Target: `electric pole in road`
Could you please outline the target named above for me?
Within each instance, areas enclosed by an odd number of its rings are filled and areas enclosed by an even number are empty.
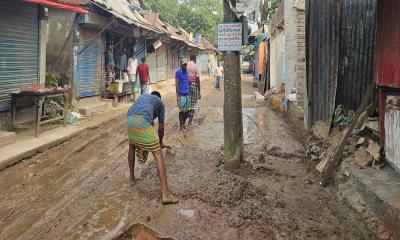
[[[239,168],[244,155],[243,132],[242,107],[241,88],[240,54],[236,52],[224,52],[224,87],[225,91],[224,96],[224,164],[226,169],[235,169]],[[229,0],[223,0],[224,12],[224,22],[239,22],[239,20],[230,7]],[[236,6],[236,0],[233,0],[231,5]]]

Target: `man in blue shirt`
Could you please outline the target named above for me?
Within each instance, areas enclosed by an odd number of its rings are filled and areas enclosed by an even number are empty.
[[[160,92],[155,91],[150,94],[144,94],[140,96],[130,108],[127,115],[128,119],[127,119],[129,143],[128,164],[129,162],[130,178],[131,184],[133,184],[135,180],[134,174],[135,158],[135,152],[147,156],[147,152],[152,152],[157,165],[157,169],[161,184],[161,198],[163,204],[174,204],[179,202],[169,191],[167,181],[166,169],[161,149],[165,147],[163,144],[164,131],[165,111],[164,103],[162,102]],[[154,120],[158,118],[159,125],[157,134],[154,127]]]
[[[179,118],[180,130],[185,129],[185,123],[189,115],[189,112],[191,108],[191,101],[189,95],[189,74],[187,70],[187,61],[184,57],[184,59],[182,59],[182,63],[181,68],[178,69],[175,76],[176,84],[177,105],[179,110]]]

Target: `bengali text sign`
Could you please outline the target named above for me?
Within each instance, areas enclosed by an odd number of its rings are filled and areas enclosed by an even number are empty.
[[[221,51],[241,51],[242,47],[242,23],[221,23],[219,24],[218,25],[218,50]]]

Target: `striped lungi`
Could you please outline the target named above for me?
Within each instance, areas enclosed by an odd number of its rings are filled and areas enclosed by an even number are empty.
[[[191,104],[191,108],[189,114],[189,118],[193,118],[194,114],[196,110],[197,103],[198,97],[198,89],[197,84],[190,84],[189,87],[189,93]]]
[[[128,135],[130,144],[131,144],[142,150],[153,152],[161,149],[159,138],[155,130],[154,126],[150,124],[150,122],[145,119],[144,116],[138,115],[128,116]]]

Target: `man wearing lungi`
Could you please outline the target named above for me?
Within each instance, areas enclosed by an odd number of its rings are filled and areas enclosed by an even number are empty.
[[[176,72],[175,77],[176,85],[177,105],[179,112],[179,118],[180,130],[185,129],[185,123],[188,117],[189,112],[191,108],[191,101],[189,95],[189,75],[187,69],[187,60],[182,58],[181,63],[181,68],[179,68]]]
[[[189,89],[191,104],[191,108],[189,112],[189,125],[192,125],[192,121],[196,110],[197,100],[201,99],[200,86],[200,71],[197,67],[196,62],[196,56],[194,55],[190,55],[190,60],[187,65],[187,70],[189,74]]]
[[[134,174],[135,158],[135,152],[143,152],[141,151],[152,152],[155,160],[156,160],[157,169],[161,185],[161,199],[163,204],[174,204],[180,202],[169,191],[168,187],[165,163],[163,157],[161,149],[165,147],[163,144],[164,129],[165,113],[165,109],[159,92],[155,91],[150,94],[141,95],[130,108],[127,115],[129,146],[128,160],[130,173],[130,181],[132,186],[135,180]],[[154,120],[158,118],[159,125],[157,134],[154,127]]]

